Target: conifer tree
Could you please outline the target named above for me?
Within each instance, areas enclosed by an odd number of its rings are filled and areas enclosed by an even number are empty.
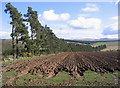
[[[9,23],[12,25],[12,31],[11,35],[12,39],[12,47],[13,51],[12,49],[13,58],[15,58],[15,20],[14,16],[17,11],[17,9],[13,7],[9,2],[7,5],[6,3],[6,9],[4,11],[7,13],[9,11],[10,16],[12,19],[13,20]]]
[[[16,58],[18,58],[19,53],[19,49],[18,45],[19,47],[18,43],[20,38],[23,39],[23,36],[24,38],[26,34],[28,34],[27,28],[26,27],[24,23],[23,25],[23,21],[22,14],[18,12],[17,8],[16,8],[9,3],[5,5],[7,6],[6,7],[5,12],[7,13],[9,11],[10,16],[12,19],[13,20],[9,23],[12,25],[12,31],[11,35],[12,39],[13,51],[13,58],[15,58],[15,50],[16,52]],[[16,44],[15,42],[16,40]],[[16,47],[16,51],[15,49]]]

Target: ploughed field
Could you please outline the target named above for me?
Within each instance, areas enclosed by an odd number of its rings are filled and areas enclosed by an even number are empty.
[[[5,66],[4,65],[2,69],[3,75],[3,85],[23,85],[23,86],[28,84],[25,82],[21,82],[23,83],[19,84],[22,77],[23,79],[25,80],[21,80],[23,81],[27,80],[28,82],[32,83],[34,83],[30,85],[33,85],[37,83],[41,85],[68,85],[66,86],[75,85],[77,84],[76,81],[73,81],[75,80],[83,82],[83,78],[86,74],[86,72],[93,72],[93,77],[96,75],[94,74],[110,74],[115,72],[116,71],[120,71],[120,67],[117,65],[120,63],[118,63],[120,59],[118,57],[118,52],[66,52],[55,55],[52,55],[41,57],[34,59],[22,61],[9,65]],[[66,81],[69,83],[65,84],[64,83],[66,82],[61,82],[57,84],[56,82],[62,78],[60,78],[57,76],[64,73],[70,75],[70,79]],[[109,83],[107,84],[116,84],[118,80],[116,75],[110,75],[114,78],[114,83],[111,83],[113,80]],[[12,74],[13,77],[4,78],[4,74],[10,73],[8,72],[12,72],[9,74]],[[84,82],[87,83],[83,85],[89,85],[91,81],[89,82]],[[47,80],[51,80],[51,78],[53,83],[53,84],[47,81]],[[27,75],[29,79],[25,79],[24,78],[27,77]],[[100,85],[103,83],[96,83]],[[105,79],[102,75],[103,80],[105,80]],[[81,84],[79,83],[78,83],[79,86]],[[53,81],[57,81],[54,83]],[[89,74],[88,78],[90,76]],[[72,79],[74,80],[72,81],[71,81]],[[59,78],[54,78],[57,77]],[[66,77],[65,79],[67,79]],[[106,83],[105,85],[107,85]],[[35,76],[37,77],[34,77]],[[56,80],[53,80],[54,79]]]

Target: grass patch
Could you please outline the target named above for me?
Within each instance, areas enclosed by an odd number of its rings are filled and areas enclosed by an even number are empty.
[[[44,77],[39,76],[37,75],[42,75],[42,73],[37,73],[33,75],[31,74],[27,74],[13,81],[12,83],[18,86],[48,86],[52,84],[57,85],[68,86],[66,85],[71,84],[71,86],[107,86],[114,85],[114,79],[111,74],[113,73],[108,74],[106,73],[97,73],[89,70],[85,72],[84,71],[84,76],[80,76],[80,77],[75,74],[73,74],[74,78],[71,76],[70,76],[68,72],[62,71],[64,72],[59,72],[55,77],[48,79],[47,79]],[[7,72],[4,74],[3,75],[3,83],[5,84],[9,78],[15,77],[17,76],[17,72],[13,71],[11,72]],[[116,71],[112,74],[117,75],[119,75],[120,72]],[[31,78],[34,81],[30,82]]]
[[[16,84],[19,86],[33,86],[33,84],[29,83],[29,80],[32,79],[37,79],[36,75],[26,74],[28,75],[25,75],[21,77],[17,80],[16,79]],[[34,83],[34,85],[35,85],[35,84]]]
[[[114,78],[110,75],[112,74],[106,74],[106,72],[103,76],[107,78],[105,80],[109,82],[113,82],[114,80]]]
[[[49,80],[48,78],[49,82],[58,84],[63,82],[65,80],[69,79],[69,77],[70,77],[68,72],[62,71],[64,72],[59,72],[56,76],[50,79]]]
[[[112,74],[111,72],[110,74],[104,73],[103,76],[104,77],[106,78],[102,81],[105,85],[114,85],[115,81],[113,80],[116,80],[112,77],[111,73]]]
[[[3,85],[6,85],[6,83],[8,80],[8,79],[16,77],[18,73],[15,71],[9,71],[11,72],[2,73],[2,81]]]
[[[120,78],[120,71],[116,71],[112,73],[115,75],[115,76]]]
[[[101,75],[95,72],[91,71],[86,71],[84,74],[84,80],[87,81],[94,82],[95,81],[99,81],[101,79]]]
[[[79,82],[80,84],[81,82],[83,87],[84,85],[89,86],[87,85],[91,86],[102,86],[100,85],[105,86],[109,85],[108,86],[110,85],[114,85],[114,79],[111,74],[101,73],[103,74],[97,73],[89,70],[84,73],[84,78],[82,82],[81,81],[80,79]]]
[[[70,77],[69,73],[67,72],[62,71],[64,72],[59,72],[55,77],[48,79],[42,78],[44,77],[40,77],[36,76],[38,75],[38,73],[33,75],[29,74],[25,75],[21,77],[17,80],[16,79],[16,84],[19,86],[44,86],[52,84],[60,84],[65,83],[63,84],[68,83],[68,81]],[[37,81],[42,81],[42,83],[33,83],[35,82],[31,83],[30,82],[29,83],[30,79],[35,79]]]
[[[43,80],[49,84],[53,83],[54,84],[59,84],[64,82],[68,82],[66,81],[69,80],[70,76],[68,72],[62,71],[64,72],[59,72],[55,77],[48,79],[42,78],[42,80]]]

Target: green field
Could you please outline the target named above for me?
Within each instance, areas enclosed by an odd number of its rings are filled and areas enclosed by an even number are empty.
[[[117,41],[115,42],[101,42],[93,43],[92,46],[95,46],[93,47],[100,45],[104,45],[104,43],[107,47],[107,48],[102,50],[102,51],[113,50],[118,50],[118,42]]]
[[[21,75],[23,76],[17,77],[17,74],[19,74],[15,71],[7,72],[2,75],[3,78],[2,83],[3,81],[3,85],[9,85],[24,86],[112,86],[116,84],[117,84],[118,79],[118,75],[120,77],[118,74],[120,73],[120,72],[117,71],[112,74],[113,73],[105,74],[107,73],[103,74],[102,72],[102,74],[90,71],[90,70],[86,71],[84,74],[84,76],[77,76],[75,73],[72,77],[68,72],[62,71],[64,72],[59,72],[55,77],[48,79],[44,78],[46,77],[41,77],[40,74],[37,73],[33,75],[31,74]]]

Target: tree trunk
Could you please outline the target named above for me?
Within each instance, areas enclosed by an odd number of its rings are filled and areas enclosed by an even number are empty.
[[[31,31],[31,37],[33,41],[33,31]]]
[[[18,36],[16,36],[16,58],[18,58],[18,50],[19,52],[18,45]]]
[[[14,40],[14,36],[12,35],[12,48],[13,60],[15,59],[15,47]],[[13,35],[14,29],[14,25],[12,25],[12,33]]]

